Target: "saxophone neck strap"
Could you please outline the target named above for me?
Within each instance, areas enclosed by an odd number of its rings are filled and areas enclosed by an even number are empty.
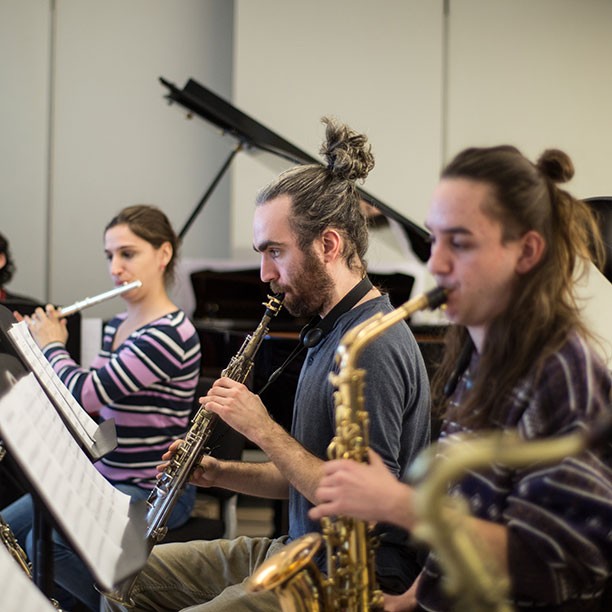
[[[258,394],[261,395],[267,388],[305,348],[310,348],[315,346],[331,331],[339,317],[353,308],[373,287],[371,282],[367,275],[366,275],[335,305],[325,317],[316,316],[301,330],[299,343],[279,368],[273,372]]]

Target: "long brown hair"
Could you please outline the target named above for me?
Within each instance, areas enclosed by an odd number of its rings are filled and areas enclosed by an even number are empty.
[[[545,359],[562,345],[570,331],[575,330],[589,338],[589,332],[581,319],[574,292],[577,264],[591,258],[601,266],[604,251],[597,224],[588,206],[557,186],[572,178],[574,170],[571,160],[564,152],[554,149],[546,150],[534,165],[513,146],[466,149],[455,157],[442,172],[442,178],[464,178],[489,184],[492,190],[492,197],[483,211],[502,224],[502,241],[518,238],[533,229],[544,237],[546,247],[542,260],[528,273],[520,277],[508,308],[493,321],[488,330],[471,391],[455,416],[467,425],[476,428],[494,425],[495,412],[516,383],[528,372],[538,373]],[[466,327],[455,325],[448,329],[443,359],[432,383],[433,403],[442,412],[449,408],[444,386],[455,367],[463,346],[470,341]]]

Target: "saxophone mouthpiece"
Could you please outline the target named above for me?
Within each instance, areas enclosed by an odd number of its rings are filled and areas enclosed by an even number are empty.
[[[443,305],[447,301],[448,297],[448,292],[446,288],[438,286],[433,289],[426,294],[428,301],[428,307],[433,310]]]

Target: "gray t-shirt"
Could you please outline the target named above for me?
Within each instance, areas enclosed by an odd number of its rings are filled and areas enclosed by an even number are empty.
[[[403,321],[392,326],[364,349],[357,362],[357,367],[365,369],[364,388],[364,405],[369,417],[369,444],[383,459],[391,471],[398,477],[402,477],[415,456],[430,442],[430,399],[428,378],[423,360],[414,337],[407,324]],[[308,350],[300,375],[294,405],[292,434],[307,450],[326,461],[328,445],[336,433],[334,387],[329,380],[329,372],[339,370],[334,358],[342,337],[351,328],[380,312],[389,313],[393,308],[387,296],[381,296],[358,306],[341,316],[329,334],[316,346]],[[405,533],[386,525],[377,554],[377,572],[382,575],[401,575],[409,584],[418,568],[411,567],[414,554],[406,549],[407,537]],[[319,523],[308,519],[307,512],[313,505],[292,487],[289,496],[289,535],[293,540],[311,531],[320,531]],[[323,553],[318,564],[323,565]]]

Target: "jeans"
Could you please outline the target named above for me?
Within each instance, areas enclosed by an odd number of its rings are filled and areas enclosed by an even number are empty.
[[[58,588],[51,594],[60,604],[62,610],[70,610],[74,603],[73,597],[77,598],[91,610],[96,612],[100,605],[100,595],[94,586],[95,579],[86,566],[59,533],[52,529],[53,557],[53,574],[55,583]],[[20,498],[1,511],[2,516],[9,525],[19,544],[32,560],[34,553],[34,545],[32,529],[33,521],[33,503],[29,494]],[[189,517],[195,500],[195,487],[189,485],[178,500],[167,523],[168,529],[178,527],[185,523]],[[131,484],[116,483],[115,487],[130,496],[133,502],[149,498],[150,491]]]
[[[256,538],[242,536],[232,540],[193,541],[185,543],[162,544],[155,546],[145,566],[139,574],[131,593],[135,606],[133,610],[139,611],[240,612],[279,612],[281,609],[277,595],[271,591],[253,594],[246,591],[244,582],[262,562],[281,550],[287,541],[286,537],[274,539],[260,537]],[[128,609],[103,598],[101,610],[117,612]]]

